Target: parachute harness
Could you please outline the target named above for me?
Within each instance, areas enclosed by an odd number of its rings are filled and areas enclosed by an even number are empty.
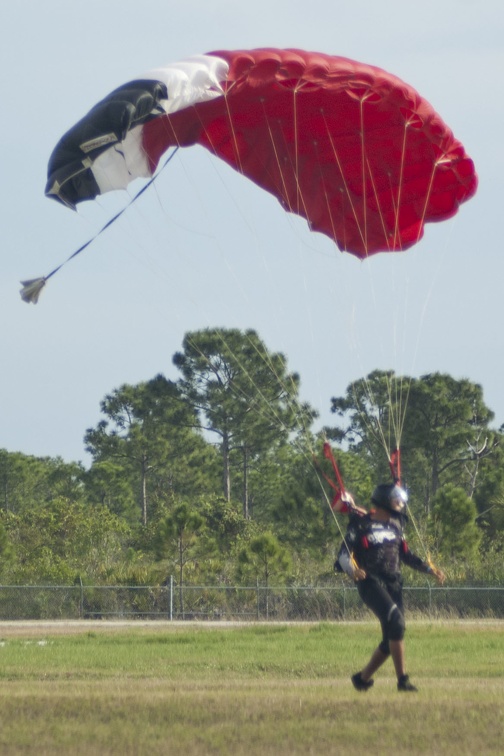
[[[357,506],[349,499],[345,500],[346,492],[342,477],[340,472],[330,444],[325,440],[323,447],[324,457],[330,461],[334,475],[334,480],[321,469],[315,456],[314,460],[323,477],[335,493],[331,501],[325,497],[349,555],[354,570],[359,568],[353,553],[350,549],[336,515],[337,510],[342,514],[353,513],[364,515],[366,510]],[[401,453],[400,448],[396,448],[389,456],[389,466],[394,483],[401,486]],[[413,524],[415,532],[425,554],[425,560],[432,571],[436,569],[432,561],[430,553],[424,542],[415,519],[412,514],[410,509],[406,503],[409,518]],[[343,501],[343,506],[336,510],[337,504]]]

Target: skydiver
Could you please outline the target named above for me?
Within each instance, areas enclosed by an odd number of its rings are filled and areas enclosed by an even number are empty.
[[[434,575],[441,585],[446,578],[442,571],[426,562],[409,550],[403,534],[407,496],[406,491],[397,484],[380,484],[375,489],[371,498],[373,509],[363,515],[361,508],[356,507],[350,494],[346,493],[347,501],[343,501],[343,511],[348,511],[350,517],[346,535],[338,554],[334,567],[336,572],[345,572],[356,584],[361,599],[379,619],[382,630],[382,640],[363,669],[350,678],[357,691],[368,691],[374,683],[373,675],[391,655],[397,678],[397,687],[399,692],[416,692],[417,688],[411,683],[405,667],[405,646],[404,642],[405,626],[402,589],[401,562],[418,571]]]

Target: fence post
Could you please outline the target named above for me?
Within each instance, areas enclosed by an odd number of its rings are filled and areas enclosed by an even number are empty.
[[[173,575],[170,575],[169,590],[169,616],[171,622],[173,619]]]
[[[79,618],[81,619],[83,618],[84,610],[84,595],[83,584],[81,576],[79,575],[80,592],[79,613]]]
[[[257,620],[261,619],[260,618],[260,608],[259,587],[259,580],[257,577],[256,582],[256,608]]]

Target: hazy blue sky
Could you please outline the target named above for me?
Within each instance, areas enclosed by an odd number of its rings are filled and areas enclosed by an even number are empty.
[[[301,396],[319,410],[323,423],[330,423],[330,397],[343,394],[349,382],[378,367],[416,376],[435,370],[482,383],[486,403],[495,413],[497,426],[504,422],[502,179],[504,171],[502,73],[504,69],[504,6],[500,0],[425,0],[421,4],[395,0],[311,0],[183,2],[152,0],[88,0],[85,4],[60,0],[15,0],[0,7],[2,100],[0,128],[1,204],[0,304],[2,369],[0,373],[0,449],[87,462],[82,440],[86,428],[98,422],[100,399],[119,385],[148,379],[158,373],[177,379],[171,359],[187,331],[212,326],[255,328],[270,349],[286,353],[290,369],[301,373]],[[53,278],[35,307],[20,301],[19,280],[46,274],[96,232],[129,199],[126,193],[103,197],[72,212],[44,197],[48,157],[61,135],[112,89],[154,67],[206,51],[267,46],[304,48],[354,58],[392,71],[428,98],[474,159],[480,180],[479,192],[452,221],[427,228],[423,242],[401,255],[379,255],[364,263],[341,253],[323,236],[308,233],[305,223],[284,213],[276,201],[198,148],[180,151],[152,188],[91,246]]]

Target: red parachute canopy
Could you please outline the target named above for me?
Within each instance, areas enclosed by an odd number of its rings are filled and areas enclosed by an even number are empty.
[[[339,57],[296,50],[259,49],[250,51],[218,51],[158,69],[114,91],[63,137],[50,158],[46,193],[71,206],[109,190],[124,187],[133,178],[152,175],[166,149],[200,144],[276,197],[286,210],[306,218],[311,229],[328,235],[341,249],[363,258],[380,251],[404,250],[421,239],[425,223],[450,218],[476,191],[477,179],[472,161],[431,105],[400,79],[378,68]]]

